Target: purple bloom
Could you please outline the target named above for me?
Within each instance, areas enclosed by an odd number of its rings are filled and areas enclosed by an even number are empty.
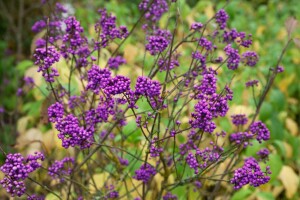
[[[178,199],[177,196],[172,194],[172,193],[169,192],[167,193],[163,196],[163,200],[177,200]]]
[[[135,171],[135,175],[132,177],[135,178],[136,180],[140,180],[144,182],[145,183],[149,182],[152,177],[157,173],[155,168],[151,165],[147,163],[143,163],[141,167],[139,167],[141,168]]]
[[[192,24],[191,27],[192,30],[200,30],[203,26],[203,24],[199,22],[196,22]]]
[[[100,69],[100,67],[96,65],[93,65],[91,69],[88,72],[88,82],[87,89],[89,89],[93,91],[94,93],[99,94],[100,90],[100,89],[104,89],[109,83],[111,80],[111,72],[108,68]]]
[[[257,187],[268,182],[269,182],[270,178],[267,174],[271,174],[269,167],[266,167],[266,172],[262,172],[260,167],[257,161],[252,157],[246,159],[243,167],[238,169],[234,171],[234,177],[230,180],[231,184],[234,184],[234,189],[239,189],[245,185],[249,184],[252,186]]]
[[[207,39],[203,37],[199,40],[199,45],[203,47],[208,51],[212,50],[213,48],[212,42]]]
[[[142,76],[138,77],[135,88],[135,94],[138,95],[142,95],[150,97],[159,96],[160,94],[161,87],[159,82],[151,79],[147,77],[143,77]]]
[[[50,46],[46,48],[37,48],[34,53],[35,63],[33,63],[39,66],[38,71],[38,72],[42,72],[43,77],[44,77],[47,82],[54,82],[54,77],[59,75],[56,69],[50,66],[59,61],[60,57],[60,55],[56,50],[54,46]]]
[[[265,161],[268,160],[269,155],[270,153],[268,149],[266,148],[264,148],[260,150],[257,152],[258,157],[259,155],[259,160]]]
[[[258,82],[260,81],[257,80],[251,80],[247,82],[246,81],[246,85],[245,83],[246,87],[251,87],[255,85],[258,86]]]
[[[259,59],[258,54],[257,56],[256,52],[250,51],[248,51],[242,54],[242,59],[241,57],[242,62],[246,64],[246,65],[251,67],[255,66]]]
[[[171,34],[168,30],[164,30],[156,29],[153,35],[149,36],[146,38],[148,42],[146,45],[146,50],[150,52],[151,55],[155,55],[164,51],[168,46],[170,42],[171,38]]]
[[[231,44],[228,44],[224,49],[225,52],[228,57],[227,61],[227,65],[228,69],[234,70],[237,69],[240,61],[240,57],[238,53],[238,50],[231,47]]]
[[[251,130],[252,134],[256,135],[256,138],[259,143],[261,143],[263,139],[265,141],[270,139],[270,133],[268,129],[265,124],[260,121],[256,121],[258,122],[254,122],[250,127],[250,132]]]
[[[216,19],[216,23],[219,25],[220,29],[225,29],[227,21],[229,17],[227,13],[226,13],[224,9],[222,9],[218,11],[215,17]]]
[[[86,130],[82,127],[80,127],[79,123],[77,118],[71,114],[70,114],[65,117],[66,118],[60,119],[58,120],[55,127],[59,131],[58,138],[62,140],[62,146],[65,148],[69,148],[70,146],[75,147],[73,146],[78,146],[82,149],[89,148],[93,139],[93,133],[90,131]]]
[[[95,28],[96,32],[99,33],[101,40],[100,42],[96,42],[95,47],[95,49],[99,49],[101,47],[106,47],[110,41],[111,41],[117,38],[122,39],[127,37],[128,33],[128,31],[126,27],[125,26],[121,26],[118,28],[117,29],[116,22],[116,17],[110,14],[109,15],[105,9],[102,9],[98,10],[98,12],[101,16],[99,21],[96,23]]]
[[[64,108],[62,104],[58,102],[57,102],[53,104],[48,108],[48,113],[49,121],[53,123],[58,121],[63,118],[64,112]]]
[[[231,116],[232,120],[232,123],[237,126],[241,125],[245,125],[248,121],[248,119],[245,114],[235,114],[237,115],[233,115]]]
[[[126,61],[123,57],[119,56],[115,56],[117,57],[113,57],[109,58],[108,63],[108,67],[111,69],[118,69],[120,65],[125,64],[126,64]]]
[[[61,181],[59,182],[64,182],[64,177],[62,176],[67,176],[71,174],[73,166],[74,166],[74,158],[70,157],[66,157],[60,161],[56,160],[48,169],[48,173],[51,177],[55,179],[59,179]]]
[[[45,157],[44,156],[43,154],[39,152],[35,152],[34,155],[30,155],[25,159],[20,153],[12,154],[8,154],[6,157],[5,163],[0,168],[0,169],[5,175],[5,176],[0,182],[0,186],[1,184],[3,188],[5,188],[7,192],[11,194],[12,198],[16,195],[20,197],[24,194],[26,189],[24,181],[28,176],[30,172],[31,173],[41,166],[41,163],[37,160],[43,161]]]
[[[250,140],[254,138],[254,135],[252,133],[246,132],[236,132],[238,133],[234,133],[230,135],[230,141],[235,143],[238,144],[243,144],[244,148],[245,148],[250,144],[249,141]]]
[[[151,21],[155,22],[159,21],[159,20],[164,13],[168,11],[168,4],[166,0],[156,0],[152,1],[148,0],[143,0],[139,5],[139,9],[145,11],[146,11],[145,16],[145,18]],[[150,6],[150,2],[152,2],[151,4]]]
[[[47,24],[46,23],[44,20],[40,20],[40,21],[35,22],[35,24],[33,25],[31,29],[32,29],[32,31],[36,33],[40,32],[43,28],[45,28]]]
[[[199,170],[198,167],[199,169],[199,164],[197,160],[195,155],[191,152],[189,152],[186,158],[186,161],[190,168],[194,169],[194,173],[197,174],[198,174]]]
[[[124,76],[118,75],[117,76],[110,80],[110,82],[105,86],[105,90],[104,90],[106,94],[111,95],[121,94],[129,90],[130,88],[130,79]]]

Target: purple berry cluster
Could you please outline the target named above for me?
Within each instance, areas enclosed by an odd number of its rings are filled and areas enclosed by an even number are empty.
[[[168,4],[166,0],[152,0],[154,1],[147,0],[143,0],[139,5],[139,9],[145,12],[145,17],[148,21],[149,20],[153,22],[156,22],[160,19],[163,14],[167,12],[169,8],[168,9]]]
[[[263,142],[262,141],[262,140],[266,141],[270,139],[270,133],[268,129],[265,124],[260,121],[256,121],[258,122],[254,122],[250,127],[250,131],[251,131],[253,135],[256,135],[256,138],[259,143]]]
[[[251,67],[255,66],[259,59],[259,58],[256,52],[250,51],[246,51],[246,52],[242,54],[241,59],[242,62],[246,64],[246,65]]]
[[[236,126],[244,125],[247,124],[248,120],[248,119],[245,114],[235,114],[237,115],[233,115],[231,116],[232,120],[232,123]]]
[[[229,17],[227,13],[226,13],[224,9],[219,10],[216,14],[215,19],[216,17],[216,22],[219,26],[221,30],[225,29],[227,22],[227,21]]]
[[[172,37],[170,32],[167,30],[166,30],[156,29],[153,34],[147,37],[148,44],[147,42],[146,46],[146,50],[150,52],[151,55],[156,55],[163,52],[168,46]]]
[[[63,118],[58,120],[55,126],[55,128],[59,131],[58,138],[62,140],[62,146],[65,148],[73,147],[78,146],[82,149],[89,148],[91,145],[92,140],[93,142],[93,136],[91,131],[86,130],[82,127],[79,124],[78,118],[71,114],[70,114]]]
[[[163,196],[163,200],[176,200],[179,198],[177,196],[169,192],[167,193]]]
[[[143,181],[144,183],[148,183],[153,176],[157,173],[156,169],[151,165],[147,163],[143,163],[140,168],[141,169],[139,169],[135,171],[135,175],[132,177],[135,178],[136,180]]]
[[[48,113],[49,121],[53,123],[58,122],[62,117],[63,119],[64,113],[64,108],[62,104],[58,102],[57,102],[53,104],[48,108]]]
[[[101,40],[95,42],[95,49],[99,49],[101,47],[107,47],[107,46],[109,43],[110,42],[117,38],[122,39],[127,37],[128,33],[128,31],[126,27],[124,26],[117,27],[116,24],[116,17],[111,15],[107,13],[106,9],[101,9],[97,11],[100,15],[100,18],[98,22],[95,25],[95,29],[98,34],[99,32],[99,37]]]
[[[113,57],[109,58],[108,63],[108,67],[111,69],[118,69],[120,65],[125,64],[126,64],[126,61],[123,57],[119,56],[115,56],[117,57]]]
[[[257,187],[268,182],[271,178],[267,174],[271,174],[270,169],[269,167],[266,167],[266,172],[262,172],[260,167],[258,163],[253,157],[250,157],[246,159],[243,167],[238,169],[234,171],[234,177],[229,181],[234,185],[234,189],[239,189],[245,185],[249,184],[252,186]]]
[[[59,179],[61,181],[59,182],[64,182],[65,179],[64,176],[67,176],[71,174],[73,166],[75,162],[74,158],[70,157],[66,157],[61,160],[62,161],[58,161],[56,160],[48,169],[48,173],[51,177],[55,179]]]
[[[22,196],[25,192],[26,188],[24,182],[28,175],[37,169],[41,167],[41,165],[40,161],[43,161],[45,158],[43,154],[39,152],[35,152],[33,155],[29,155],[26,159],[19,153],[13,154],[8,154],[6,157],[5,163],[0,168],[0,169],[5,175],[5,176],[0,182],[0,183],[4,189],[5,188],[7,192],[11,194],[11,196]]]
[[[35,59],[35,65],[39,65],[38,72],[42,72],[42,76],[44,77],[47,82],[54,82],[54,77],[59,75],[56,69],[52,67],[53,64],[59,61],[60,57],[60,55],[56,50],[54,46],[50,46],[46,48],[37,48],[35,51],[34,55],[33,55]]]
[[[147,77],[139,76],[136,82],[135,90],[135,94],[139,96],[142,95],[148,97],[155,97],[160,95],[160,93],[161,87],[159,82],[155,80],[151,80],[151,79]]]

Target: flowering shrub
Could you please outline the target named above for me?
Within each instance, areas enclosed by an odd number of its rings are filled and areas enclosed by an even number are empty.
[[[226,72],[239,73],[240,68],[249,67],[254,69],[260,58],[254,51],[244,49],[251,49],[252,35],[227,26],[229,17],[225,10],[221,9],[207,22],[194,22],[183,38],[177,38],[178,24],[178,16],[169,22],[175,27],[162,29],[159,25],[160,18],[167,12],[173,12],[177,5],[176,1],[157,0],[151,1],[143,0],[138,6],[141,12],[141,17],[129,32],[125,26],[117,26],[117,18],[105,9],[98,10],[99,18],[94,27],[96,37],[90,40],[77,18],[73,16],[64,17],[67,10],[61,4],[57,5],[53,15],[49,17],[48,22],[41,20],[34,24],[32,31],[39,32],[46,28],[45,37],[39,40],[33,56],[38,69],[55,101],[47,110],[49,123],[53,125],[63,148],[67,150],[74,149],[72,156],[67,156],[61,160],[51,160],[41,163],[36,160],[48,160],[40,152],[25,159],[19,154],[7,154],[5,163],[0,169],[6,175],[0,183],[12,196],[28,195],[28,199],[34,199],[36,195],[26,193],[25,181],[30,173],[40,168],[47,170],[50,177],[60,180],[52,184],[56,190],[47,187],[47,191],[61,199],[62,191],[67,191],[67,198],[89,199],[93,197],[103,199],[133,198],[145,200],[157,177],[162,177],[161,187],[152,199],[178,199],[171,191],[182,185],[192,185],[196,187],[195,191],[205,188],[203,182],[208,180],[216,182],[208,198],[213,200],[222,180],[231,184],[233,189],[237,190],[248,184],[255,187],[265,184],[270,180],[271,169],[268,165],[263,172],[258,162],[266,163],[269,152],[267,148],[257,152],[257,157],[242,158],[242,152],[256,139],[260,144],[270,139],[271,135],[266,125],[257,119],[262,104],[277,74],[284,70],[279,65],[281,57],[271,75],[262,95],[258,101],[253,116],[237,113],[231,116],[235,128],[227,133],[217,121],[226,116],[235,95],[231,89],[232,79],[224,83],[219,81],[221,76],[226,76]],[[137,77],[121,75],[119,71],[127,62],[118,51],[126,39],[134,32],[137,27],[141,27],[145,34],[145,57],[155,61]],[[105,64],[99,64],[102,56],[101,51],[110,49],[115,44],[119,44],[115,51]],[[110,173],[99,188],[94,177],[97,168]],[[56,66],[64,60],[68,68],[67,83],[62,76]],[[181,48],[187,48],[187,42],[193,47],[190,55],[182,54]],[[252,87],[258,84],[257,80],[246,81],[246,87]],[[132,132],[125,131],[132,121],[136,123]],[[137,137],[139,144],[126,141],[131,137]],[[221,163],[226,163],[227,167],[219,174]],[[121,183],[127,180],[132,182],[132,188]],[[186,64],[180,61],[181,57],[185,57],[190,61]],[[32,85],[33,80],[26,76],[24,80]],[[133,145],[139,145],[136,152],[132,151]],[[240,168],[238,160],[244,160]],[[94,191],[89,188],[89,184],[93,186]],[[78,89],[73,91],[72,86]],[[183,119],[188,115],[188,120]]]

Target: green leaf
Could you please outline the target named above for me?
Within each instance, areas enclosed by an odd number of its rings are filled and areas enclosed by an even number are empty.
[[[273,114],[273,109],[271,104],[267,102],[264,102],[262,105],[260,112],[259,118],[263,121],[265,121],[269,119],[274,113]]]
[[[245,199],[253,193],[254,192],[247,188],[243,188],[241,189],[234,193],[234,194],[231,199],[232,200],[238,200]]]
[[[29,60],[23,60],[25,61],[21,61],[16,67],[21,74],[22,76],[26,70],[33,65],[33,62]]]
[[[269,156],[269,160],[268,164],[270,167],[270,169],[272,173],[270,176],[271,180],[270,178],[270,183],[271,183],[276,180],[276,179],[278,176],[283,165],[282,161],[279,155],[275,154],[272,154]]]
[[[271,192],[260,192],[260,194],[259,192],[257,196],[261,198],[259,199],[266,200],[275,200],[275,198]]]
[[[286,151],[285,148],[284,143],[280,140],[275,140],[273,143],[273,144],[277,150],[277,151],[281,153],[279,154],[284,156]]]

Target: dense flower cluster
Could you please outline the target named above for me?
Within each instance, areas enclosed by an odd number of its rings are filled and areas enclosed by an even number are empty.
[[[168,46],[170,42],[171,38],[171,34],[168,30],[164,30],[159,29],[155,30],[153,35],[148,36],[147,39],[148,43],[146,45],[146,50],[150,52],[151,55],[156,55],[164,51]]]
[[[234,189],[239,189],[243,186],[249,184],[252,186],[257,187],[268,182],[271,178],[267,175],[271,173],[269,167],[266,168],[266,172],[262,172],[260,167],[257,161],[252,157],[246,159],[243,167],[238,169],[234,171],[234,177],[229,181],[234,185]]]
[[[257,80],[251,80],[247,82],[246,82],[245,86],[246,84],[246,88],[247,87],[257,86],[259,81]]]
[[[151,165],[147,163],[143,163],[141,167],[139,167],[141,168],[135,171],[135,175],[132,177],[135,178],[136,180],[140,180],[144,182],[145,183],[149,182],[152,177],[157,173],[155,168]]]
[[[100,15],[101,16],[99,21],[95,24],[95,29],[98,34],[99,32],[99,36],[101,40],[102,41],[96,41],[95,44],[95,48],[98,49],[101,47],[105,47],[110,43],[108,42],[112,41],[117,38],[122,39],[127,37],[128,33],[128,31],[126,27],[124,26],[120,26],[119,29],[116,25],[116,17],[111,15],[107,13],[106,9],[102,9],[98,10],[98,12]]]
[[[227,21],[229,17],[227,13],[226,13],[224,9],[222,9],[217,12],[215,17],[216,19],[217,24],[220,26],[220,29],[225,29]]]
[[[135,94],[138,95],[143,95],[148,97],[152,97],[159,96],[160,94],[161,87],[159,82],[155,80],[151,80],[150,78],[141,76],[139,77],[138,77],[135,88]]]
[[[241,61],[246,64],[246,65],[251,67],[255,66],[259,59],[259,58],[256,52],[250,51],[246,51],[246,52],[242,54]]]
[[[260,150],[257,152],[258,157],[259,155],[259,159],[260,161],[264,161],[268,160],[269,155],[270,153],[268,149],[266,148],[264,148]]]
[[[177,200],[178,199],[177,196],[172,194],[172,193],[169,192],[167,193],[163,196],[163,200]]]
[[[14,196],[16,195],[20,197],[24,194],[26,189],[24,181],[28,176],[31,173],[40,167],[41,167],[41,163],[37,160],[43,161],[45,157],[44,156],[43,154],[39,152],[35,152],[34,155],[30,155],[25,159],[20,153],[12,154],[8,154],[6,157],[5,163],[0,168],[0,169],[5,175],[5,176],[0,182],[0,183],[4,189],[5,188],[7,192]]]
[[[35,65],[39,65],[38,72],[42,72],[42,76],[44,77],[47,82],[54,82],[54,77],[59,75],[56,69],[50,66],[59,61],[60,57],[60,55],[56,50],[54,46],[50,46],[46,48],[37,48],[35,51],[34,55],[35,61]]]
[[[139,5],[139,9],[145,11],[145,18],[151,21],[155,22],[159,20],[164,13],[168,11],[168,4],[166,0],[152,0],[154,1],[147,0],[143,0]]]
[[[67,176],[71,174],[73,165],[74,165],[74,158],[70,157],[66,157],[61,160],[62,161],[58,161],[56,160],[48,169],[48,173],[52,178],[57,179],[59,179],[61,183],[62,182],[64,181],[64,176]],[[69,164],[69,168],[68,166]]]
[[[105,93],[109,95],[114,95],[123,93],[129,90],[130,88],[130,79],[124,76],[118,75],[117,76],[111,79],[109,83],[105,86]]]
[[[258,122],[254,122],[250,127],[250,132],[251,130],[252,134],[256,135],[256,138],[259,143],[261,143],[263,139],[265,141],[270,139],[270,133],[268,129],[265,125],[265,124],[260,121],[256,121]]]
[[[65,148],[69,148],[70,146],[74,147],[75,146],[79,146],[82,150],[91,146],[92,136],[93,132],[86,130],[82,127],[80,127],[78,120],[74,115],[70,114],[63,118],[58,120],[55,127],[59,131],[58,138],[62,140],[62,146]]]
[[[62,104],[58,102],[57,102],[53,104],[48,108],[48,113],[49,121],[53,123],[56,122],[62,118],[63,118],[64,112],[64,108]]]
[[[117,57],[113,57],[109,58],[108,63],[108,67],[111,69],[118,69],[120,65],[125,64],[126,64],[126,61],[123,57],[119,56],[115,56]]]
[[[232,120],[232,123],[237,126],[243,125],[247,124],[248,120],[248,119],[245,114],[235,114],[237,115],[233,115],[231,116]]]
[[[89,89],[93,91],[94,93],[99,94],[100,90],[105,88],[109,83],[111,79],[111,72],[108,68],[100,69],[100,67],[96,65],[93,65],[91,69],[88,72],[88,83],[87,87],[88,91]]]
[[[227,67],[232,70],[233,70],[237,69],[240,61],[240,55],[238,54],[238,50],[233,48],[232,47],[230,43],[229,45],[227,45],[224,49],[225,52],[228,57],[227,62]]]

